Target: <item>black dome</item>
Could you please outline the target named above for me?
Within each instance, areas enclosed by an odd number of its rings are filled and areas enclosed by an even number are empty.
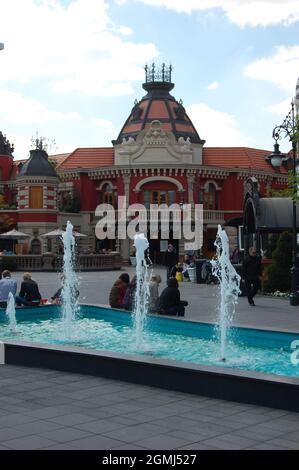
[[[22,167],[19,174],[19,177],[24,176],[37,176],[58,177],[58,176],[53,166],[48,160],[48,156],[45,150],[39,149],[35,149],[30,151],[30,158]]]

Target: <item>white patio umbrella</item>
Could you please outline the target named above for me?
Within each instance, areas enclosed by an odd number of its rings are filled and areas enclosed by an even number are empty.
[[[65,231],[64,231],[60,229],[56,229],[56,230],[40,235],[45,238],[50,238],[54,239],[57,238],[61,238]],[[73,230],[73,236],[76,238],[83,238],[87,236],[87,235],[81,233]]]
[[[3,239],[9,239],[14,241],[17,240],[21,239],[30,238],[30,235],[27,234],[23,232],[21,232],[15,229],[10,230],[10,231],[0,234],[0,238]],[[13,250],[15,246],[13,242]]]

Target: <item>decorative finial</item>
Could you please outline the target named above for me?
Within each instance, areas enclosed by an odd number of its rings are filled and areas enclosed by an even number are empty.
[[[145,72],[145,82],[148,83],[160,82],[167,83],[171,83],[171,80],[172,66],[170,65],[167,67],[165,63],[163,62],[161,66],[159,67],[153,62],[149,68],[146,64],[144,68]]]

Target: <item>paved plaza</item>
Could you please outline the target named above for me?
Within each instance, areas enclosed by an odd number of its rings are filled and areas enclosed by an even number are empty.
[[[213,399],[107,379],[49,370],[5,365],[0,367],[0,449],[129,449],[163,450],[174,449],[192,450],[213,449],[299,449],[299,414],[286,411]],[[286,300],[256,297],[256,308],[248,307],[246,298],[240,298],[234,323],[241,325],[297,331],[299,337],[299,308],[290,306]],[[198,321],[213,321],[216,317],[217,287],[184,283],[181,287],[182,298],[189,300],[186,318]],[[118,272],[80,273],[80,301],[88,303],[107,304],[109,289]],[[58,275],[53,273],[36,273],[33,277],[38,281],[43,297],[50,297],[59,285]],[[162,288],[166,278],[164,270],[157,269],[163,275]],[[133,269],[128,267],[128,272],[133,273]],[[17,279],[22,277],[18,272]]]

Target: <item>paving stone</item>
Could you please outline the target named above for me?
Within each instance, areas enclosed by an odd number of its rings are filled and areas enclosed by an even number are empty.
[[[85,414],[75,413],[71,414],[67,414],[48,419],[55,423],[61,424],[65,426],[74,426],[72,425],[80,424],[85,422],[92,421],[92,417]]]
[[[129,443],[158,434],[162,431],[158,426],[156,426],[149,424],[141,424],[133,426],[125,427],[108,432],[103,433],[103,435],[116,440]]]
[[[55,444],[51,440],[37,436],[32,435],[24,437],[23,437],[2,442],[7,447],[11,449],[18,450],[34,450],[43,449],[49,446]]]
[[[299,443],[297,440],[296,442],[294,441],[289,440],[282,437],[280,437],[268,441],[268,444],[271,445],[282,447],[286,449],[294,450],[298,450],[299,448]]]
[[[14,413],[0,417],[0,427],[5,426],[9,426],[13,427],[13,426],[30,422],[35,421],[36,418],[22,414]]]
[[[94,436],[83,439],[72,441],[70,443],[72,447],[81,450],[102,450],[114,448],[117,448],[118,445],[122,445],[125,443],[100,435],[94,435]]]
[[[113,430],[120,429],[126,425],[106,420],[98,420],[96,421],[92,421],[85,423],[75,425],[76,428],[79,429],[89,432],[93,433],[98,434],[106,433]]]
[[[242,438],[238,438],[235,436],[231,436],[228,439],[228,435],[220,435],[222,436],[215,437],[201,442],[202,446],[206,444],[219,449],[220,450],[238,450],[245,449],[251,446],[256,445],[257,442],[251,439]]]
[[[185,445],[190,444],[189,442],[183,439],[177,438],[169,435],[161,434],[162,435],[157,435],[140,440],[136,441],[135,444],[144,447],[148,449],[163,450],[168,450],[181,449]]]
[[[90,433],[79,429],[77,429],[70,427],[63,427],[65,428],[61,428],[54,431],[50,431],[41,433],[41,437],[49,439],[53,441],[56,441],[60,443],[66,443],[71,441],[80,439],[85,438],[89,436],[94,436]]]
[[[28,435],[33,434],[39,435],[40,434],[44,432],[49,431],[59,430],[61,427],[61,425],[49,421],[41,420],[36,421],[38,420],[32,422],[24,424],[18,424],[17,429],[21,431],[27,432]]]

